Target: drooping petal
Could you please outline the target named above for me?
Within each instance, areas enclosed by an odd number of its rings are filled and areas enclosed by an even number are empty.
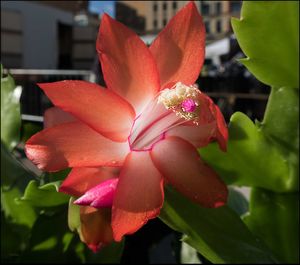
[[[150,219],[156,217],[159,213],[163,203],[163,181],[160,173],[153,164],[148,152],[131,152],[126,158],[124,165],[120,173],[119,181],[115,195],[112,211],[112,227],[115,241],[120,241],[125,234],[132,234],[145,224]]]
[[[135,115],[135,113],[131,105],[119,96],[114,93],[95,84],[84,81],[72,80],[49,83],[42,83],[38,84],[53,103],[55,105],[63,110],[72,114],[77,118],[108,138],[115,141],[125,141],[129,134]]]
[[[205,27],[194,3],[190,2],[173,17],[165,28],[159,34],[150,47],[150,50],[156,59],[158,70],[160,75],[161,87],[164,88],[170,83],[182,82],[188,85],[194,84],[198,77],[205,58]]]
[[[228,139],[228,132],[227,128],[226,123],[222,114],[217,105],[215,105],[211,98],[208,97],[205,93],[201,93],[198,98],[200,109],[199,117],[198,121],[198,125],[196,125],[191,122],[178,126],[167,131],[166,136],[177,136],[182,138],[190,142],[197,148],[205,146],[212,141],[217,140],[221,150],[226,151],[226,147]]]
[[[119,168],[115,167],[81,167],[79,168],[73,168],[65,180],[64,180],[59,189],[60,192],[63,192],[76,197],[81,196],[90,189],[107,180],[118,177],[119,173]]]
[[[150,154],[155,165],[166,179],[172,185],[180,192],[192,200],[205,207],[218,207],[224,205],[227,199],[227,190],[226,186],[218,177],[214,171],[203,162],[194,146],[182,139],[177,137],[170,137],[156,144]]]
[[[218,106],[214,104],[210,106],[211,107],[215,117],[217,125],[216,136],[216,138],[218,142],[220,148],[225,152],[227,149],[228,135],[228,131],[225,120]]]
[[[129,150],[128,143],[120,143],[114,142],[104,137],[83,123],[79,122],[72,122],[70,123],[66,123],[50,128],[44,130],[32,136],[27,142],[25,146],[25,150],[27,157],[41,169],[47,171],[57,171],[69,167],[121,166]]]
[[[64,111],[57,107],[52,107],[48,109],[47,109],[44,114],[44,128],[49,128],[55,126],[59,124],[64,123],[75,121],[76,121],[76,118],[72,115]]]
[[[109,17],[106,13],[102,17],[96,46],[101,64],[104,77],[107,87],[128,100],[134,107],[138,115],[145,105],[145,104],[151,100],[159,90],[159,78],[155,61],[150,51],[140,38],[132,31],[122,24]]]
[[[111,208],[96,209],[92,207],[86,206],[81,206],[80,209],[81,231],[81,240],[87,244],[90,249],[94,252],[99,252],[100,248],[113,241],[112,230],[110,222],[111,222]]]
[[[89,205],[95,208],[99,208],[110,207],[112,206],[114,196],[118,182],[118,178],[112,178],[114,179],[109,179],[104,181],[96,186],[88,190],[84,195],[77,199],[77,200],[73,202],[78,205],[84,205],[88,206]]]
[[[201,119],[201,124],[205,124],[209,123],[213,121],[215,122],[215,131],[213,139],[217,139],[220,149],[225,152],[227,148],[228,135],[228,131],[226,123],[224,118],[218,106],[213,102],[211,98],[206,95],[206,94],[202,93],[201,96],[201,103],[202,107],[201,112],[202,110]]]

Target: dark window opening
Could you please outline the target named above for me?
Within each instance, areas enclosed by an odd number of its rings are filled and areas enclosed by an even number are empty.
[[[222,27],[222,25],[220,20],[217,21],[216,31],[219,33],[222,31],[221,25]]]
[[[219,1],[219,3],[216,3],[216,14],[219,15],[222,13],[222,5]]]
[[[70,41],[72,38],[72,26],[61,23],[57,23],[58,31],[58,69],[71,69],[72,67],[72,42]]]
[[[167,8],[167,3],[165,2],[163,2],[163,10],[166,10]]]
[[[163,25],[164,27],[167,23],[167,19],[163,19]]]
[[[210,10],[209,5],[209,4],[202,2],[201,3],[201,11],[203,15],[209,15]]]
[[[210,24],[207,20],[207,22],[205,22],[206,33],[208,33],[209,35],[210,31]]]
[[[230,4],[230,10],[233,12],[239,12],[241,8],[241,3],[242,5],[241,1],[231,1]]]
[[[173,1],[173,9],[177,9],[177,2],[175,1]]]
[[[157,29],[157,22],[156,18],[153,22],[153,25],[154,29]]]
[[[155,2],[153,6],[153,11],[155,11],[156,13],[157,9],[157,4]]]

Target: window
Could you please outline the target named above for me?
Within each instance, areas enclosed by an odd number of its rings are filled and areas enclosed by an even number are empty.
[[[201,2],[201,13],[204,15],[209,15],[210,10],[209,9],[209,4],[204,2]]]
[[[165,17],[163,20],[163,25],[164,27],[167,23],[167,19]]]
[[[217,3],[216,4],[216,14],[219,15],[222,13],[222,4],[223,3],[219,2]]]
[[[172,5],[174,10],[178,9],[177,8],[177,2],[175,1],[173,1],[173,5]]]
[[[220,20],[218,20],[216,26],[216,31],[219,33],[221,33],[222,29],[222,21]]]
[[[157,10],[157,3],[154,3],[153,6],[153,11],[156,12]]]
[[[167,8],[167,4],[164,0],[163,5],[163,10],[166,10]]]
[[[206,33],[209,34],[210,32],[210,25],[209,21],[206,21],[205,23]]]
[[[157,20],[155,20],[157,19],[153,20],[153,25],[154,29],[157,29]]]
[[[230,10],[233,12],[239,12],[241,8],[241,1],[231,1],[230,4]]]

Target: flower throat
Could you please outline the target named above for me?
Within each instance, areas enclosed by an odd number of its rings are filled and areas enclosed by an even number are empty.
[[[158,93],[158,95],[150,102],[139,116],[135,119],[128,141],[132,151],[144,151],[151,150],[155,143],[165,138],[165,133],[170,129],[188,122],[192,122],[197,127],[200,111],[200,102],[199,97],[201,93],[197,86],[195,85],[188,86],[178,82],[171,88],[167,88]]]

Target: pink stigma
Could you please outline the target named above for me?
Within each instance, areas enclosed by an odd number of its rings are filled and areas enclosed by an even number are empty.
[[[185,99],[181,104],[181,106],[185,112],[192,112],[196,109],[196,105],[194,101],[195,100],[189,99]]]

